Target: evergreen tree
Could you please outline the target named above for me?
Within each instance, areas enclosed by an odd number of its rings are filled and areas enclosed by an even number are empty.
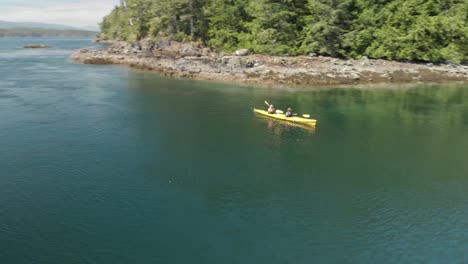
[[[335,56],[344,56],[347,52],[343,44],[345,34],[349,32],[356,15],[357,8],[354,0],[309,0],[307,6],[310,13],[304,18],[307,24],[303,32],[304,39],[301,46],[300,50],[305,53],[308,52],[315,52],[321,54]]]
[[[298,18],[302,11],[301,10],[304,6],[301,1],[283,0],[258,0],[254,1],[250,1],[246,8],[246,13],[253,19],[246,23],[247,34],[244,34],[240,42],[244,46],[258,53],[275,54],[285,54],[296,53],[296,48],[299,41],[299,29],[303,29]]]
[[[250,21],[250,17],[246,13],[245,8],[248,3],[248,0],[211,0],[208,4],[205,10],[205,16],[208,22],[207,29],[207,43],[214,48],[227,51],[232,51],[239,47],[241,36],[246,34],[246,28],[245,24]]]

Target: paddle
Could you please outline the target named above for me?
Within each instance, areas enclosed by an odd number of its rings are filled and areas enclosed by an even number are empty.
[[[306,118],[310,118],[310,114],[302,114],[302,116]],[[292,114],[295,116],[297,116],[297,113]]]
[[[281,110],[277,109],[276,112],[278,114],[282,114],[285,113]],[[271,106],[270,105],[266,100],[264,101],[267,106]]]

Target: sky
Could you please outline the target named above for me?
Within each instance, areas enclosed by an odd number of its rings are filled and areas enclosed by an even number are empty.
[[[108,14],[120,1],[118,0],[39,0],[0,0],[0,21],[23,22],[37,22],[68,25],[78,27],[97,26],[104,16]]]

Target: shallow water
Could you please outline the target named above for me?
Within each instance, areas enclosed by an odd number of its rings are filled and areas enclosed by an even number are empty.
[[[0,249],[0,263],[342,263],[468,263],[468,162],[468,87],[454,85],[420,86],[410,89],[330,89],[297,91],[246,87],[198,81],[166,79],[150,73],[114,66],[81,65],[70,62],[67,58],[74,49],[96,45],[84,39],[0,39]],[[316,129],[306,129],[263,118],[252,113],[252,107],[265,107],[263,100],[271,101],[279,108],[293,107],[298,113],[309,113],[319,121]],[[23,50],[21,46],[33,43],[51,45],[53,49]]]

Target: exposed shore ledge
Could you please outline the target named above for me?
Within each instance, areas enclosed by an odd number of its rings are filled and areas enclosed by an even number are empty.
[[[468,65],[450,64],[414,63],[367,59],[353,60],[343,60],[334,58],[317,56],[313,57],[308,56],[288,57],[257,55],[238,56],[221,53],[216,53],[209,49],[171,41],[158,41],[156,42],[143,42],[139,45],[130,46],[122,42],[113,42],[107,49],[97,50],[82,49],[71,55],[70,59],[75,62],[89,64],[104,64],[125,65],[135,68],[153,71],[165,76],[194,79],[253,84],[314,86],[321,85],[344,85],[390,83],[442,83],[449,82],[466,83],[468,79]]]

